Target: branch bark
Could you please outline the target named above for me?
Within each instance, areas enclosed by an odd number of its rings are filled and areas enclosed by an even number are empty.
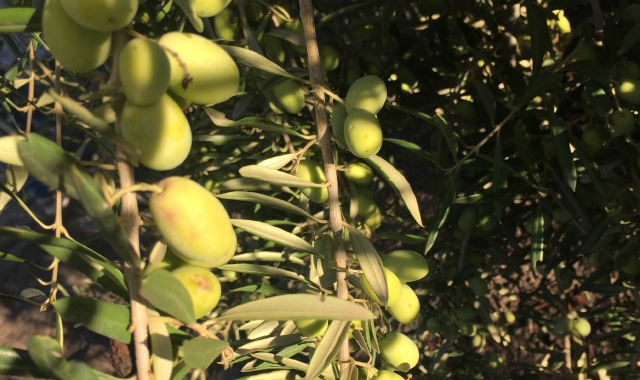
[[[131,318],[131,326],[133,330],[137,375],[137,380],[150,380],[150,355],[148,345],[148,332],[147,328],[148,320],[147,310],[139,295],[140,277],[140,268],[134,268],[127,266],[124,274],[130,292]],[[136,193],[128,193],[121,198],[121,214],[125,223],[125,228],[130,242],[136,253],[140,256],[139,243],[139,228],[141,221],[138,211]],[[121,188],[129,188],[135,184],[133,167],[122,150],[117,149],[117,167]],[[113,65],[110,81],[116,87],[120,85],[119,66],[119,58],[122,50],[127,41],[126,33],[120,31],[113,34]],[[119,116],[116,122],[116,131],[120,133],[121,126]]]
[[[330,227],[333,234],[335,259],[337,268],[346,269],[347,258],[344,245],[342,221],[339,197],[337,173],[334,161],[333,147],[328,129],[328,120],[325,101],[325,94],[322,87],[323,77],[320,62],[313,15],[313,8],[311,0],[300,0],[300,14],[303,23],[308,56],[308,63],[313,92],[314,108],[319,143],[321,148],[326,176],[329,185],[328,189],[329,197]],[[336,274],[337,280],[337,296],[341,299],[348,300],[348,291],[346,279],[347,274],[345,270],[338,270]],[[349,367],[349,351],[348,340],[345,340],[338,355],[341,373]]]

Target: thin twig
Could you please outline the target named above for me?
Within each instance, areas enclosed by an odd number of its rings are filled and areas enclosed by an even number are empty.
[[[133,330],[137,375],[137,380],[150,380],[150,355],[148,345],[148,313],[139,293],[140,279],[140,268],[134,268],[127,266],[124,272],[131,299],[131,326]],[[125,229],[131,245],[136,253],[140,256],[139,243],[139,228],[141,221],[138,211],[136,193],[130,193],[122,196],[121,207],[121,214],[125,222]],[[121,188],[129,188],[135,184],[133,167],[122,150],[118,147],[117,154],[117,165]],[[116,87],[120,86],[119,67],[119,56],[127,40],[125,32],[115,32],[113,36],[113,67],[110,82]],[[115,124],[118,134],[121,129],[119,114]]]
[[[325,96],[322,87],[323,79],[321,70],[313,16],[313,9],[311,0],[300,0],[300,15],[303,23],[308,55],[310,77],[312,84],[315,115],[318,137],[323,157],[327,181],[331,185],[328,187],[329,199],[330,224],[333,234],[336,265],[337,268],[346,268],[347,259],[343,239],[343,230],[338,188],[338,181],[336,169],[333,159],[333,147],[328,129],[328,121],[325,102]],[[337,297],[344,300],[348,299],[348,291],[345,271],[337,271]],[[350,359],[348,340],[345,339],[338,355],[341,373],[348,368]]]

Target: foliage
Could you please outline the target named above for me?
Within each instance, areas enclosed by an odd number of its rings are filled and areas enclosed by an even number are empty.
[[[220,18],[200,15],[197,1],[141,0],[131,26],[113,33],[111,58],[87,74],[62,68],[58,75],[42,28],[40,2],[13,0],[10,8],[0,9],[0,35],[5,51],[15,59],[2,69],[3,136],[0,140],[0,160],[5,163],[0,207],[15,200],[43,229],[0,227],[0,236],[34,242],[55,260],[50,268],[38,267],[15,252],[0,253],[0,258],[25,267],[52,270],[60,262],[86,275],[103,296],[91,298],[53,288],[41,303],[46,286],[0,297],[54,309],[62,317],[119,342],[130,342],[136,297],[141,297],[148,310],[153,373],[159,379],[176,379],[217,366],[240,366],[248,380],[258,373],[279,378],[371,379],[383,368],[414,379],[480,379],[637,378],[638,342],[640,152],[635,128],[640,92],[639,3],[625,0],[613,5],[570,0],[526,1],[373,1],[338,0],[314,2],[316,33],[321,55],[329,115],[336,109],[329,132],[343,131],[338,123],[353,114],[347,94],[352,84],[364,75],[382,78],[386,87],[386,101],[376,116],[366,110],[370,128],[382,127],[382,148],[374,155],[355,153],[353,137],[331,136],[332,157],[321,149],[309,59],[297,2],[232,1]],[[191,128],[192,146],[186,160],[172,170],[159,172],[140,166],[135,171],[144,239],[138,256],[123,221],[119,160],[139,164],[141,146],[114,131],[125,105],[116,74],[118,40],[145,37],[153,40],[175,30],[196,33],[216,42],[236,63],[240,81],[236,94],[215,104],[182,106]],[[237,236],[238,249],[229,263],[212,269],[223,287],[220,303],[205,317],[196,320],[188,290],[170,273],[183,262],[169,250],[150,217],[148,201],[156,183],[169,176],[185,176],[201,185],[223,202]],[[97,252],[72,239],[62,225],[45,226],[31,210],[24,187],[27,175],[66,195],[83,208],[112,250]],[[0,346],[0,374],[68,378],[110,378],[78,361],[65,360],[60,324],[57,339],[34,335],[26,351]],[[418,317],[399,324],[391,301],[398,286],[388,286],[384,257],[397,250],[411,250],[426,258],[428,274],[400,287],[420,301]],[[392,366],[383,347],[400,331],[419,347],[418,366]],[[325,332],[315,337],[303,337],[293,322],[312,319],[330,320]],[[337,166],[339,199],[331,199],[320,163],[328,170],[333,159]],[[371,166],[374,182],[353,180],[346,170],[357,163]],[[340,267],[341,238],[332,228],[330,210],[343,221],[347,263]],[[204,65],[192,74],[207,78],[217,65],[201,61],[197,51],[187,58]],[[352,354],[342,370],[337,357],[345,340]],[[340,273],[347,272],[348,296],[339,294]],[[299,163],[319,163],[297,177]],[[65,138],[56,141],[56,127]]]

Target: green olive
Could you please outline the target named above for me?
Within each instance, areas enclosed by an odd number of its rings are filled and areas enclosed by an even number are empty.
[[[297,177],[318,184],[326,183],[326,178],[324,168],[320,163],[312,160],[304,160],[299,163],[298,170],[296,174]],[[301,188],[302,193],[306,195],[310,200],[316,203],[325,203],[328,199],[328,191],[326,187],[309,187],[305,188]]]
[[[344,127],[344,136],[346,144],[352,154],[361,158],[368,158],[378,153],[382,146],[383,137],[381,127],[375,115],[368,111],[360,109],[354,109],[349,112],[345,120]]]
[[[129,41],[122,50],[119,66],[123,89],[128,100],[139,106],[148,106],[157,102],[168,89],[170,77],[170,67],[169,62],[163,49],[156,43],[150,40],[137,38]]]
[[[386,86],[383,80],[376,76],[368,75],[358,79],[350,86],[345,99],[347,103],[348,107],[368,111],[375,116],[382,108],[386,100],[387,94]]]
[[[59,0],[67,14],[77,23],[86,28],[102,32],[113,32],[127,26],[133,19],[138,8],[138,0]]]

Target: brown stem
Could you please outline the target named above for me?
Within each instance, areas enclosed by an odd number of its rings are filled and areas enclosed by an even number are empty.
[[[140,268],[134,268],[127,266],[124,271],[125,278],[130,291],[131,317],[131,326],[133,330],[137,375],[137,380],[150,380],[150,355],[148,345],[148,314],[146,308],[139,295],[140,277]],[[130,242],[136,253],[140,256],[139,243],[139,228],[141,221],[138,211],[136,193],[128,193],[121,198],[121,214],[125,223],[125,228]],[[129,188],[135,184],[133,167],[122,150],[118,147],[117,154],[117,166],[121,188]],[[119,68],[119,56],[127,40],[125,32],[115,32],[113,36],[113,67],[110,82],[117,87],[120,85]],[[118,116],[115,124],[117,133],[121,132],[120,117]]]
[[[344,269],[347,263],[347,258],[343,238],[343,230],[338,188],[337,172],[333,158],[333,149],[328,128],[328,123],[323,86],[323,78],[320,63],[313,16],[313,9],[311,0],[300,0],[300,13],[303,24],[307,48],[310,77],[312,85],[316,124],[318,132],[318,137],[323,157],[327,181],[330,185],[328,189],[329,197],[330,227],[333,233],[336,267]],[[337,298],[347,300],[349,295],[346,280],[347,271],[339,269],[336,274],[337,280]],[[341,373],[349,367],[349,351],[348,340],[345,340],[338,355]]]

